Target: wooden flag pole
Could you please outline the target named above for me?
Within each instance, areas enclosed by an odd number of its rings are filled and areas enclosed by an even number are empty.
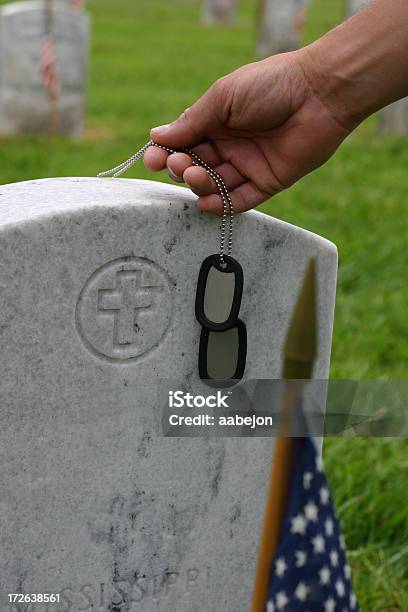
[[[264,520],[260,543],[251,612],[264,612],[267,599],[272,564],[279,541],[280,533],[287,507],[290,485],[290,476],[292,471],[295,442],[294,438],[279,436],[276,441],[274,456],[264,515]],[[282,406],[282,413],[291,414],[297,395],[293,394],[294,389],[286,389]]]
[[[287,510],[297,439],[286,435],[279,435],[276,441],[273,463],[268,491],[262,531],[261,535],[251,612],[265,612],[273,560],[276,552],[285,515]],[[311,378],[317,350],[316,307],[316,279],[315,260],[313,257],[309,263],[287,336],[284,353],[283,378],[302,381]],[[286,385],[282,402],[281,419],[284,428],[290,426],[298,398],[301,397],[304,383]]]

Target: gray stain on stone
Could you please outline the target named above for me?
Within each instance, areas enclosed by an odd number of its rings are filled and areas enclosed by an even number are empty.
[[[210,487],[213,497],[216,497],[219,491],[223,468],[226,455],[225,447],[221,445],[215,452],[215,459],[213,456],[213,449],[210,450],[209,458],[210,474],[211,476]]]
[[[164,242],[163,243],[164,248],[166,252],[166,253],[170,254],[177,243],[177,237],[173,237],[168,240]]]

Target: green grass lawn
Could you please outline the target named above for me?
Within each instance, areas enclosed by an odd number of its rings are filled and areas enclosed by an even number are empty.
[[[148,138],[149,128],[173,119],[219,76],[253,59],[255,0],[241,1],[239,23],[229,28],[199,26],[197,0],[90,0],[89,8],[94,18],[86,135],[78,141],[33,137],[0,141],[1,183],[51,176],[92,176],[129,156]],[[291,189],[263,205],[263,211],[323,235],[339,246],[340,266],[331,373],[335,378],[404,378],[408,372],[408,282],[408,225],[406,220],[408,196],[408,139],[379,138],[374,117],[359,128],[327,165]],[[346,537],[358,596],[364,611],[408,610],[408,546],[407,443],[402,440],[345,438],[328,440],[325,447],[326,465]],[[313,40],[341,19],[343,2],[339,0],[313,0],[307,23],[305,41]],[[127,176],[152,178],[141,164]]]

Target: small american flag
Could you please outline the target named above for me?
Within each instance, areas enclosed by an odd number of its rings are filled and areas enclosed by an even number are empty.
[[[83,8],[85,4],[85,0],[71,0],[71,4],[74,8],[81,9]]]
[[[42,45],[41,56],[41,73],[42,81],[49,97],[54,100],[60,95],[60,84],[56,69],[56,58],[54,42],[52,36],[48,34],[44,38]]]
[[[351,571],[346,559],[345,544],[336,515],[320,456],[312,439],[306,437],[298,440],[299,447],[292,476],[288,510],[284,520],[279,544],[274,558],[266,608],[266,612],[359,612],[359,606],[352,588]]]

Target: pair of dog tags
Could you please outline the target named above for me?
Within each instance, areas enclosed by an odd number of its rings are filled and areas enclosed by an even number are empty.
[[[232,257],[225,254],[221,261],[219,253],[206,258],[202,264],[199,275],[197,286],[195,309],[196,318],[202,327],[199,349],[199,374],[201,379],[214,382],[219,386],[226,386],[242,379],[245,370],[247,346],[247,333],[245,325],[239,316],[243,290],[243,271],[241,265]]]
[[[119,177],[144,156],[147,149],[151,146],[156,146],[170,154],[181,151],[190,155],[193,165],[202,167],[214,181],[219,192],[223,206],[221,225],[220,253],[207,257],[201,266],[197,287],[195,313],[197,319],[202,327],[199,351],[199,374],[201,379],[214,382],[217,386],[230,386],[242,379],[246,364],[247,342],[247,333],[245,324],[238,318],[240,309],[243,289],[243,270],[239,263],[231,257],[233,220],[234,213],[232,200],[227,187],[222,177],[193,151],[187,148],[173,149],[156,143],[150,140],[131,157],[112,169],[99,173],[98,177],[112,176]],[[226,249],[226,232],[228,218],[228,241]]]

